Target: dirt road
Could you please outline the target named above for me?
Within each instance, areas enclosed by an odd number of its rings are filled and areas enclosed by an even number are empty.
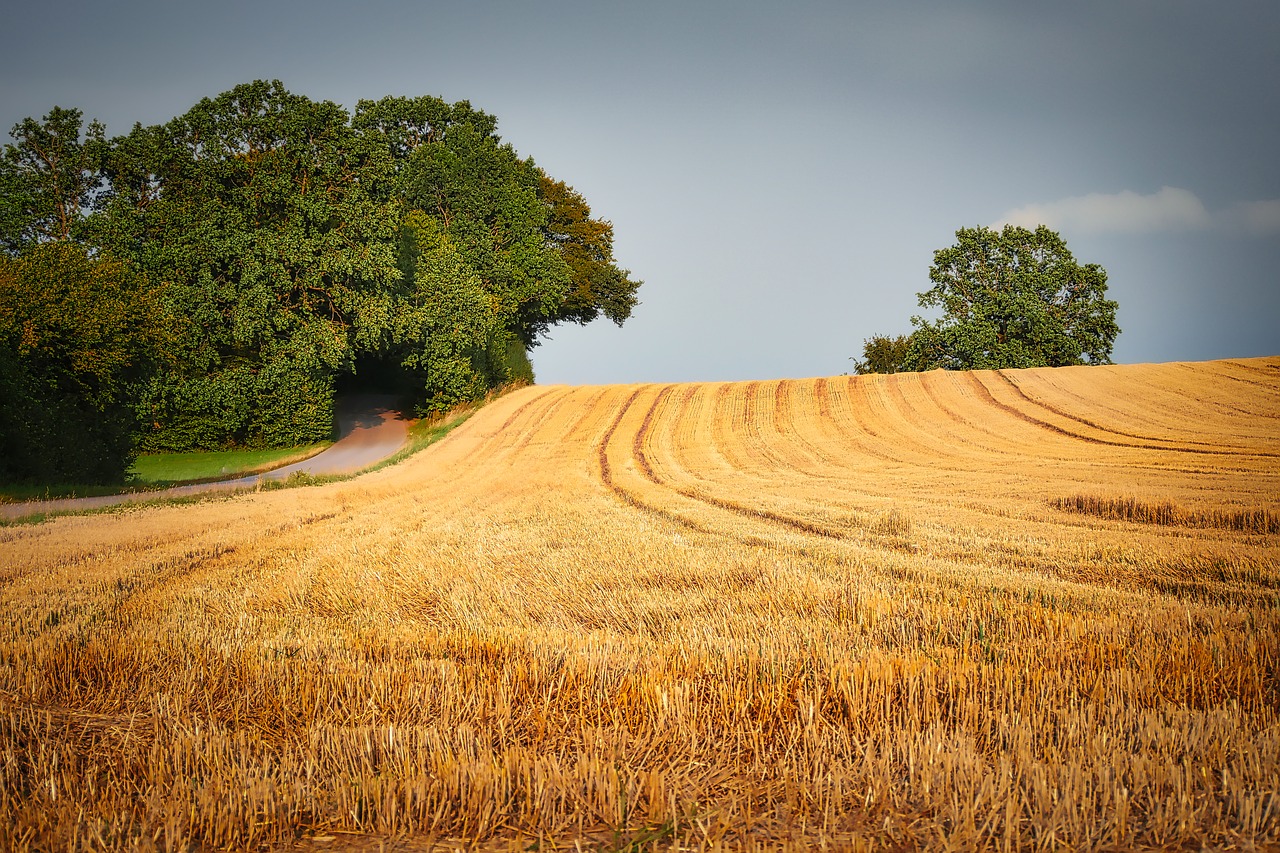
[[[356,395],[338,401],[339,439],[327,449],[308,459],[266,472],[229,480],[181,486],[160,490],[80,498],[69,498],[0,505],[0,517],[17,518],[36,513],[96,508],[119,504],[216,492],[225,492],[251,489],[268,480],[282,480],[299,471],[314,476],[353,473],[381,461],[398,451],[406,443],[408,423],[394,407],[395,398],[387,395]]]

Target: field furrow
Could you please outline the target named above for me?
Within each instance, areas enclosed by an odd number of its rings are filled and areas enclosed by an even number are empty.
[[[344,482],[0,527],[0,848],[11,849],[440,849],[1280,849],[1280,358],[1194,364],[517,390],[489,404],[435,445],[397,465]]]

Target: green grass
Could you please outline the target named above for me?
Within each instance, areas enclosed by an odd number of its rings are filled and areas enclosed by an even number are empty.
[[[129,487],[118,485],[92,485],[68,483],[41,484],[37,485],[4,483],[0,485],[0,503],[10,503],[80,497],[89,497],[118,494]]]
[[[330,445],[323,443],[283,449],[157,454],[140,455],[128,473],[126,483],[113,485],[59,484],[0,484],[0,503],[109,495],[133,491],[143,491],[187,483],[224,479],[271,469],[310,457]]]
[[[314,455],[329,445],[324,443],[305,446],[280,449],[151,454],[140,455],[130,471],[134,482],[146,485],[216,479],[257,472],[298,461]]]
[[[381,462],[353,474],[312,476],[303,472],[296,472],[285,480],[267,480],[255,488],[267,490],[317,485],[348,479],[398,463],[445,437],[487,403],[523,385],[516,384],[493,392],[481,401],[461,407],[439,418],[423,419],[410,424],[407,443],[396,453]],[[178,497],[166,497],[90,509],[39,511],[28,515],[10,519],[0,518],[0,528],[37,523],[53,518],[68,515],[84,515],[128,511],[152,506],[189,504],[207,500],[224,500],[232,498],[232,493],[222,492]],[[15,487],[5,486],[0,489],[0,501],[18,501],[64,497],[88,496],[119,493],[121,488],[72,486],[62,487]],[[153,488],[159,485],[170,485],[172,481],[157,481],[146,485]],[[294,448],[287,451],[262,451],[266,453],[297,452],[301,448]],[[189,456],[198,454],[156,454],[154,456]],[[243,457],[249,453],[235,454]],[[199,454],[212,456],[221,454]]]

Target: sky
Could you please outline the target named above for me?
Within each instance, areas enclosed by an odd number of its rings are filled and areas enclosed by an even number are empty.
[[[421,94],[468,101],[498,118],[502,139],[586,196],[594,214],[615,224],[615,257],[643,283],[634,315],[621,329],[606,321],[557,328],[532,354],[540,384],[734,380],[836,375],[851,370],[866,337],[909,332],[935,251],[953,243],[958,227],[1045,223],[1060,233],[1079,262],[1102,264],[1119,309],[1114,361],[1125,363],[1280,355],[1280,3],[1161,0],[1080,0],[1070,3],[976,2],[558,2],[333,2],[329,0],[227,0],[217,3],[72,1],[9,7],[0,37],[0,128],[57,107],[77,107],[116,134],[181,115],[199,100],[253,79],[280,79],[292,92],[353,107],[358,99]]]

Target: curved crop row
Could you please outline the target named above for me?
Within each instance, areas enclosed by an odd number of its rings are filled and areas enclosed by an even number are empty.
[[[0,827],[0,848],[207,848],[321,846],[338,833],[353,848],[405,837],[460,847],[853,848],[1154,849],[1280,845],[1280,358],[1223,362],[721,383],[524,388],[486,407],[423,454],[353,481],[0,529]]]

